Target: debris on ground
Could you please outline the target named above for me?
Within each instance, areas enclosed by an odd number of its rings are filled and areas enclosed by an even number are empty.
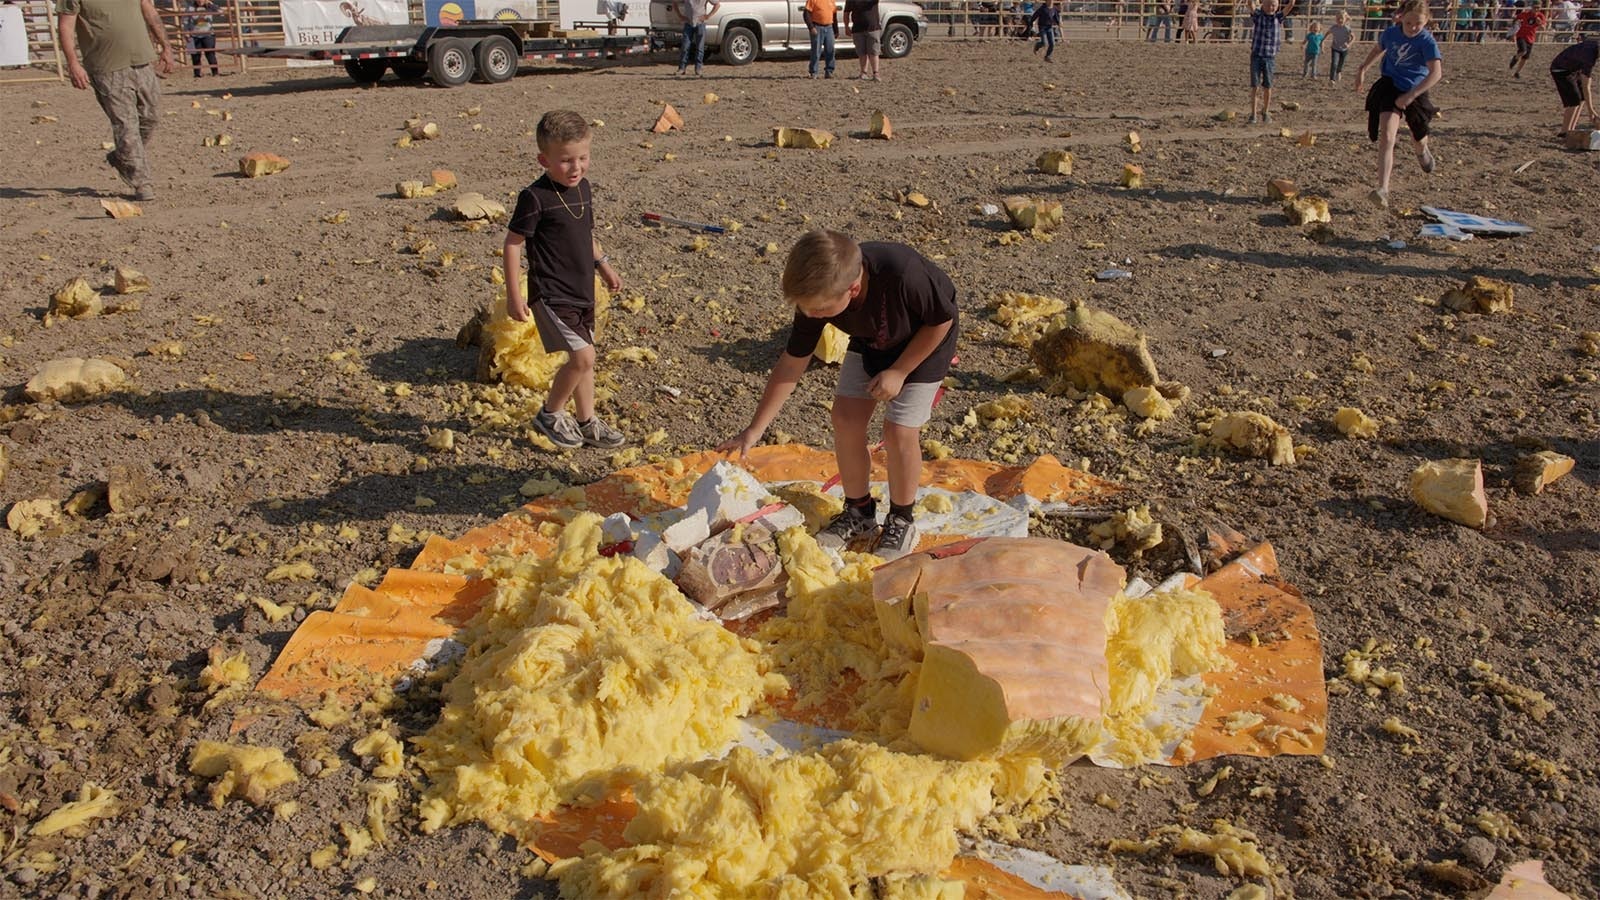
[[[1251,411],[1222,414],[1210,423],[1205,443],[1211,447],[1232,451],[1248,457],[1265,458],[1274,466],[1296,464],[1296,457],[1293,442],[1288,430],[1263,413]]]
[[[25,395],[36,403],[51,400],[70,402],[92,398],[121,388],[128,383],[127,375],[123,368],[111,361],[98,358],[67,357],[52,360],[44,364],[24,388]]]
[[[1004,209],[1016,230],[1039,234],[1053,231],[1065,222],[1062,204],[1019,196],[1010,196],[1003,199]]]
[[[1035,162],[1037,167],[1042,173],[1057,175],[1071,175],[1073,171],[1073,157],[1069,151],[1056,149],[1043,151]]]
[[[1513,310],[1514,290],[1511,284],[1481,276],[1472,276],[1464,284],[1447,290],[1439,299],[1440,306],[1456,311],[1489,314],[1509,313]]]
[[[790,127],[776,127],[773,131],[773,143],[780,148],[809,149],[827,149],[836,138],[832,133],[821,129]]]
[[[273,153],[265,152],[257,152],[248,154],[240,159],[239,168],[240,174],[247,178],[256,178],[268,176],[279,173],[290,167],[291,163],[288,159]]]
[[[1372,438],[1376,436],[1379,429],[1379,422],[1358,408],[1350,407],[1342,407],[1336,410],[1333,421],[1339,432],[1347,437],[1354,438]]]
[[[1434,514],[1470,527],[1481,528],[1487,523],[1488,514],[1481,460],[1455,458],[1426,462],[1418,466],[1410,475],[1410,492],[1413,500],[1423,509]]]
[[[874,139],[889,140],[893,139],[893,127],[890,119],[883,110],[874,110],[869,125],[869,137]]]
[[[1551,451],[1539,451],[1520,458],[1514,466],[1513,484],[1520,493],[1538,495],[1543,489],[1571,472],[1575,466],[1575,458]]]
[[[1284,204],[1284,213],[1292,224],[1300,226],[1316,223],[1331,223],[1331,216],[1327,201],[1319,197],[1297,194]]]
[[[1030,354],[1044,375],[1084,391],[1102,391],[1118,398],[1133,388],[1159,385],[1160,378],[1148,348],[1146,334],[1106,312],[1078,303],[1051,322],[1052,328],[1031,345]]]

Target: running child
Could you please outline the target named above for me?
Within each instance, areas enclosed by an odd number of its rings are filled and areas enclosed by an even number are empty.
[[[782,295],[795,309],[790,336],[767,381],[748,427],[716,448],[742,455],[759,442],[806,371],[825,324],[833,324],[851,337],[840,371],[832,407],[836,462],[846,500],[844,510],[817,534],[818,544],[841,549],[859,538],[876,535],[875,554],[891,560],[916,549],[918,534],[912,518],[922,467],[920,434],[954,356],[959,329],[956,290],[946,273],[909,246],[884,242],[859,243],[841,232],[815,229],[803,235],[788,256],[781,282]],[[886,404],[883,425],[890,507],[880,528],[870,490],[869,423],[879,403]]]
[[[1044,60],[1051,63],[1056,43],[1056,36],[1060,21],[1060,13],[1054,0],[1046,0],[1037,7],[1029,24],[1029,28],[1037,30],[1038,39],[1033,49],[1035,54],[1047,47]]]
[[[1308,32],[1304,40],[1304,55],[1302,77],[1315,77],[1317,73],[1317,64],[1324,41],[1325,36],[1321,32],[1320,24],[1316,22],[1311,22],[1308,28]]]
[[[1276,57],[1283,41],[1284,19],[1293,12],[1295,0],[1289,0],[1288,5],[1280,10],[1279,0],[1259,0],[1259,5],[1251,12],[1252,34],[1250,69],[1251,97],[1251,110],[1248,123],[1271,122],[1270,104]]]
[[[1548,16],[1541,3],[1533,5],[1518,12],[1514,18],[1515,25],[1514,38],[1516,48],[1509,66],[1514,78],[1519,78],[1523,67],[1529,59],[1540,28],[1547,24]]]
[[[1350,48],[1354,39],[1354,34],[1348,26],[1348,17],[1345,11],[1339,11],[1334,18],[1334,24],[1329,28],[1324,43],[1328,49],[1330,58],[1329,73],[1329,80],[1335,83],[1339,81]]]
[[[1369,139],[1378,143],[1377,186],[1368,196],[1379,207],[1388,207],[1390,178],[1399,126],[1404,120],[1414,140],[1417,157],[1424,173],[1434,172],[1435,160],[1428,143],[1431,119],[1438,113],[1427,91],[1442,78],[1441,55],[1434,37],[1427,29],[1429,18],[1425,0],[1404,0],[1398,9],[1396,21],[1380,35],[1378,43],[1358,70],[1355,89],[1361,91],[1367,70],[1381,57],[1383,61],[1380,76],[1366,96]]]
[[[534,319],[545,352],[567,352],[568,358],[554,376],[544,406],[532,422],[535,428],[557,446],[568,449],[584,446],[615,449],[625,443],[623,434],[594,414],[594,336],[595,308],[594,275],[597,270],[609,291],[619,291],[623,283],[593,238],[592,192],[586,174],[590,166],[591,127],[582,115],[569,109],[547,112],[536,126],[537,160],[546,173],[520,192],[504,241],[503,256],[508,315],[518,322]],[[528,246],[530,303],[522,288],[522,259],[524,246]],[[569,399],[575,403],[577,418],[565,411]]]

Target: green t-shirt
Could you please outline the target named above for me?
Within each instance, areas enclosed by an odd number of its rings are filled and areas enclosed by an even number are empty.
[[[76,32],[84,68],[91,74],[104,74],[153,62],[157,57],[157,52],[150,39],[141,10],[141,0],[57,0],[57,15],[77,15]]]

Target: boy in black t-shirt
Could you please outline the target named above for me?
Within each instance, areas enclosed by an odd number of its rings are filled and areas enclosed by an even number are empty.
[[[1592,96],[1592,74],[1600,53],[1600,44],[1592,37],[1563,49],[1552,61],[1550,68],[1563,109],[1561,136],[1576,129],[1580,114],[1587,112],[1591,127],[1600,126],[1600,116],[1597,116]]]
[[[590,128],[583,116],[573,111],[559,110],[546,113],[537,126],[538,161],[546,173],[520,193],[505,239],[503,259],[509,317],[522,323],[533,317],[545,352],[566,352],[569,357],[554,376],[546,402],[532,424],[556,445],[568,449],[583,446],[614,448],[624,444],[624,435],[594,414],[594,274],[597,270],[609,290],[618,291],[623,283],[593,238],[592,190],[585,176],[590,166]],[[522,291],[522,252],[528,246],[531,304]],[[575,402],[577,418],[564,411],[569,398]]]
[[[749,426],[717,448],[742,454],[758,443],[805,371],[826,324],[832,324],[850,336],[849,349],[842,364],[832,410],[836,458],[846,501],[844,510],[816,536],[820,545],[838,548],[878,531],[875,553],[891,560],[915,550],[918,538],[912,511],[921,475],[920,433],[956,351],[959,313],[954,285],[943,271],[908,246],[875,242],[860,244],[840,232],[817,230],[804,234],[789,255],[781,281],[784,298],[796,307],[790,337],[766,384]],[[887,404],[883,427],[887,459],[890,508],[880,531],[869,486],[871,459],[867,439],[869,423],[879,402]]]

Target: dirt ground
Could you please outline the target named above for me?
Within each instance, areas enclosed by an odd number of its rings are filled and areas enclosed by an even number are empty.
[[[616,394],[602,409],[636,438],[666,428],[665,454],[705,449],[743,426],[784,333],[779,249],[814,225],[912,244],[944,265],[961,291],[965,325],[956,385],[926,432],[966,457],[993,457],[994,436],[949,433],[972,405],[1017,390],[1040,412],[1027,429],[1042,451],[1128,484],[1168,527],[1195,534],[1212,519],[1270,541],[1318,617],[1332,695],[1327,758],[1228,759],[1149,774],[1072,767],[1060,813],[1024,841],[1069,863],[1110,863],[1135,896],[1223,897],[1239,884],[1193,857],[1110,855],[1107,841],[1224,817],[1256,832],[1280,870],[1279,897],[1465,896],[1523,858],[1545,859],[1551,882],[1578,897],[1600,897],[1597,671],[1600,667],[1600,394],[1578,333],[1600,329],[1595,156],[1561,151],[1544,45],[1522,81],[1504,75],[1505,46],[1446,45],[1435,175],[1425,177],[1402,149],[1390,211],[1367,206],[1374,157],[1354,90],[1297,76],[1299,45],[1286,47],[1272,125],[1247,126],[1244,47],[1071,43],[1047,66],[1017,42],[932,42],[885,66],[883,82],[805,81],[803,60],[766,61],[683,81],[665,63],[589,71],[527,69],[510,85],[359,87],[327,70],[274,70],[218,79],[169,78],[153,157],[157,197],[138,219],[110,220],[98,204],[122,188],[102,159],[108,128],[91,95],[57,84],[0,91],[0,118],[10,123],[0,198],[0,378],[6,387],[3,503],[71,495],[108,478],[130,487],[115,513],[101,504],[34,537],[0,536],[0,896],[329,897],[373,876],[379,896],[548,896],[554,885],[519,873],[528,855],[478,826],[422,837],[408,813],[387,845],[341,869],[313,871],[307,855],[364,815],[359,764],[346,748],[376,717],[335,729],[327,741],[350,765],[281,790],[301,811],[287,821],[242,801],[214,810],[185,760],[198,738],[225,738],[233,707],[207,708],[197,677],[211,648],[245,652],[258,678],[309,609],[327,608],[360,571],[409,563],[424,531],[454,536],[514,508],[526,478],[586,484],[612,469],[610,452],[547,453],[472,411],[474,354],[453,345],[456,330],[490,294],[500,229],[469,230],[439,211],[451,197],[399,200],[395,182],[449,167],[467,189],[506,201],[537,174],[530,131],[544,110],[574,106],[597,120],[592,173],[602,238],[642,310],[618,310],[602,345],[651,347],[658,362],[607,366]],[[1145,330],[1161,373],[1194,391],[1175,417],[1148,435],[1004,377],[1028,361],[988,316],[989,299],[1007,289],[1084,299]],[[1421,512],[1407,500],[1408,475],[1421,460],[1481,457],[1493,519],[1478,531]],[[1207,408],[1262,410],[1311,451],[1291,468],[1196,449],[1196,423]],[[28,403],[20,388],[45,362],[65,355],[116,358],[130,371],[132,390],[81,404]],[[154,285],[133,310],[45,325],[50,293],[75,274],[106,284],[115,265],[142,270]],[[1417,240],[1422,203],[1510,218],[1534,226],[1532,236],[1453,243]],[[1053,241],[1000,244],[1004,222],[975,208],[1018,192],[1063,202],[1067,223]],[[116,790],[120,812],[82,837],[21,834],[89,782]],[[792,439],[826,447],[830,372],[813,372],[775,427]],[[1331,200],[1332,226],[1313,237],[1261,197],[1268,178],[1288,178]],[[1448,314],[1434,298],[1473,273],[1515,285],[1512,315]],[[1512,462],[1539,447],[1576,457],[1577,472],[1535,497],[1511,490]],[[1343,680],[1343,654],[1368,644],[1405,689],[1368,692]],[[308,776],[320,766],[294,742],[317,726],[280,716],[244,735],[285,749]],[[692,232],[642,226],[643,211],[744,226],[694,252]],[[841,137],[825,152],[772,149],[770,128],[779,124],[829,128]],[[1339,406],[1358,406],[1384,423],[1376,441],[1345,440],[1330,422]],[[268,179],[237,177],[240,154],[276,151],[294,165]],[[422,695],[390,714],[408,735],[426,727],[437,709]],[[1072,177],[1040,175],[1032,160],[1049,147],[1074,152]],[[1178,556],[1117,554],[1136,573],[1167,576]],[[397,149],[403,119],[437,121],[442,136]],[[683,111],[684,133],[648,134],[662,100]],[[290,557],[315,566],[313,582],[265,580]],[[889,111],[895,140],[864,140],[873,109]],[[453,453],[425,446],[427,430],[459,432]],[[1144,166],[1144,189],[1116,187],[1127,161]],[[296,607],[270,625],[255,598]],[[1196,790],[1227,764],[1233,774],[1204,798]],[[932,198],[925,210],[895,201],[904,188]],[[1094,273],[1115,265],[1133,279],[1096,283]],[[1458,859],[1453,882],[1425,866]],[[1138,158],[1123,146],[1130,128],[1144,138]],[[1416,731],[1410,739],[1381,727],[1390,717]],[[1304,148],[1279,132],[1317,134]]]

